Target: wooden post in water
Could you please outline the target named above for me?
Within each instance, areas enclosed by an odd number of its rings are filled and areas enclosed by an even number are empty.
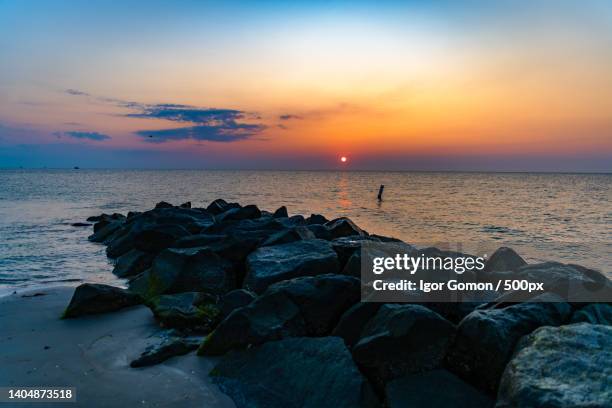
[[[381,184],[379,189],[378,196],[378,200],[381,201],[382,201],[382,197],[383,191],[385,186]]]

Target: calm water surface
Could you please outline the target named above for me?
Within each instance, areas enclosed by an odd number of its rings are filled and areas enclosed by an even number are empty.
[[[157,201],[165,200],[177,204],[189,200],[196,206],[205,206],[216,198],[256,204],[263,209],[273,210],[285,204],[291,214],[321,213],[328,217],[348,216],[370,232],[398,237],[409,243],[420,245],[445,243],[452,248],[481,255],[503,245],[512,246],[530,262],[550,260],[581,264],[610,273],[612,269],[612,175],[461,173],[360,172],[201,171],[63,170],[0,170],[0,293],[25,287],[94,281],[118,284],[110,273],[112,266],[105,256],[104,247],[86,240],[92,229],[71,227],[71,223],[85,220],[89,215],[151,209]],[[376,195],[380,184],[386,184],[383,202],[377,202]]]

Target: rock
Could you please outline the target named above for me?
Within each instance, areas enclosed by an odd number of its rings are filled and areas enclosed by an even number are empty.
[[[130,367],[134,368],[154,365],[162,362],[172,357],[186,354],[198,348],[198,339],[189,339],[177,337],[162,338],[158,343],[148,346],[141,355],[130,363]]]
[[[366,236],[346,236],[338,238],[331,240],[332,249],[337,253],[341,268],[344,268],[348,260],[356,251],[360,251],[362,244],[363,240],[370,241],[375,241]]]
[[[255,294],[249,291],[242,289],[236,289],[225,294],[222,298],[219,306],[222,318],[227,317],[230,313],[239,308],[246,306],[252,302],[256,298]]]
[[[189,248],[205,246],[209,244],[214,243],[223,239],[227,237],[227,235],[221,234],[210,234],[202,233],[204,234],[199,234],[187,236],[180,238],[175,242],[174,247],[179,248]]]
[[[586,322],[588,323],[605,325],[612,326],[612,307],[610,304],[600,303],[595,304],[590,304],[575,312],[574,313],[571,319],[572,323]]]
[[[363,330],[367,324],[376,314],[383,304],[384,303],[372,302],[358,302],[346,311],[342,316],[331,334],[334,336],[342,337],[348,347],[352,347],[359,339]]]
[[[212,202],[206,209],[210,214],[217,215],[222,213],[232,208],[238,208],[241,206],[237,203],[227,203],[225,200],[221,199],[217,199]]]
[[[353,356],[356,362],[367,376],[377,385],[381,387],[388,381],[412,373],[418,373],[440,367],[455,331],[455,326],[436,313],[420,305],[404,305],[384,304],[364,328],[360,339],[353,348]]]
[[[273,217],[276,218],[287,218],[288,216],[288,212],[286,206],[281,206],[273,213]]]
[[[181,208],[192,208],[192,205],[190,201],[184,203],[179,206]]]
[[[71,226],[76,227],[85,227],[93,225],[89,223],[77,222],[76,223],[72,223]]]
[[[612,388],[609,383],[612,376],[612,328],[608,326],[582,323],[558,327],[543,327],[522,339],[517,346],[515,354],[505,370],[500,384],[496,408],[522,407],[550,407],[554,408],[585,407],[609,407],[612,400]]]
[[[238,408],[271,408],[302,407],[307,408],[330,407],[340,408],[373,407],[378,405],[370,387],[355,365],[341,339],[333,337],[324,338],[294,338],[272,342],[247,350],[233,352],[224,357],[221,361],[210,373],[212,380],[225,393],[230,396]]]
[[[113,234],[120,230],[124,226],[124,221],[119,220],[108,223],[105,223],[103,227],[97,228],[95,227],[101,224],[100,223],[94,224],[94,233],[88,237],[88,240],[94,242],[102,242],[104,241]]]
[[[409,375],[392,381],[385,387],[385,395],[388,408],[402,408],[406,407],[417,408],[486,408],[493,407],[494,401],[490,398],[446,370],[438,369],[419,374]]]
[[[196,291],[223,294],[237,287],[237,276],[232,264],[207,248],[170,248],[161,252],[155,259],[151,268],[129,282],[129,289],[146,299],[162,294],[169,294],[190,291]]]
[[[220,222],[235,221],[249,219],[253,219],[261,217],[261,212],[257,206],[253,205],[247,205],[247,206],[228,209],[228,210],[220,214],[216,218],[217,222],[222,223]]]
[[[186,292],[174,294],[156,296],[147,301],[147,305],[152,311],[155,317],[162,323],[163,327],[174,328],[188,328],[206,332],[210,332],[217,323],[221,315],[220,310],[218,306],[216,297],[205,293],[197,292]]]
[[[168,202],[162,201],[160,202],[159,202],[155,205],[155,209],[169,208],[173,208],[174,206]]]
[[[301,215],[296,215],[286,218],[276,218],[276,220],[286,228],[291,228],[299,226],[304,226],[306,225],[304,217]]]
[[[87,217],[86,221],[91,222],[97,222],[101,221],[106,214],[102,214],[100,215]]]
[[[133,249],[118,258],[112,273],[121,278],[134,276],[142,272],[150,267],[156,255],[135,249]]]
[[[133,239],[135,248],[145,252],[155,253],[172,246],[177,240],[190,234],[186,229],[179,225],[171,224],[164,224],[160,225],[156,225],[146,228],[134,235]]]
[[[328,221],[323,215],[317,214],[311,214],[306,220],[306,224],[311,225],[318,225],[318,224],[322,225],[328,222]]]
[[[76,288],[69,304],[62,317],[65,318],[71,318],[85,315],[110,312],[118,310],[127,307],[136,305],[142,302],[141,298],[137,295],[123,289],[107,285],[86,283],[80,285]]]
[[[328,228],[327,228],[323,225],[315,224],[311,224],[313,225],[307,225],[307,227],[315,236],[315,237],[319,239],[330,240],[333,238],[331,233]]]
[[[330,232],[332,236],[332,238],[336,238],[348,236],[357,236],[368,235],[348,218],[344,217],[340,217],[326,223],[324,224]]]
[[[612,286],[609,280],[601,273],[581,266],[568,264],[568,265],[556,262],[545,262],[545,263],[526,265],[515,271],[514,279],[527,280],[530,282],[542,282],[547,291],[557,294],[572,303],[579,303],[606,302],[612,298]]]
[[[311,239],[316,239],[315,235],[306,227],[299,226],[288,230],[279,232],[272,235],[265,241],[260,246],[272,246],[277,245],[284,244],[297,241]]]
[[[339,266],[337,256],[327,241],[316,239],[301,241],[280,245],[261,247],[250,254],[247,258],[247,272],[244,283],[244,287],[257,293],[262,293],[270,285],[277,282],[303,276],[311,276],[339,272]]]
[[[233,348],[243,348],[251,344],[259,344],[269,341],[287,337],[310,336],[320,336],[329,334],[345,311],[359,300],[359,281],[353,278],[339,275],[323,275],[315,277],[304,277],[278,283],[269,287],[264,293],[247,306],[237,309],[218,325],[216,329],[210,334],[200,349],[200,354],[215,355],[222,354]]]
[[[464,318],[459,324],[455,341],[449,351],[447,362],[449,368],[454,372],[471,383],[492,394],[496,392],[499,380],[517,342],[521,337],[530,333],[537,328],[545,325],[558,326],[567,321],[571,313],[571,307],[556,295],[545,294],[533,299],[541,301],[537,303],[520,303],[500,309],[494,309],[476,310]]]
[[[488,258],[482,271],[477,274],[480,276],[485,277],[489,274],[496,272],[514,271],[527,264],[528,263],[512,249],[508,247],[500,247]]]

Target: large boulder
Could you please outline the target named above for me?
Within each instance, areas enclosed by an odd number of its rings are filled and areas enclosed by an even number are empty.
[[[612,328],[608,326],[582,323],[558,327],[543,327],[522,339],[517,346],[514,356],[505,369],[500,385],[496,408],[525,407],[540,407],[563,408],[577,407],[602,408],[611,406],[612,398],[612,387],[610,383],[612,376]]]
[[[285,231],[281,231],[272,235],[260,245],[262,246],[271,246],[284,244],[302,240],[312,239],[316,238],[314,234],[307,228],[302,226],[298,226]]]
[[[358,302],[346,311],[342,316],[331,334],[334,336],[342,337],[348,347],[352,347],[360,338],[362,331],[368,323],[376,314],[383,304],[378,302]]]
[[[244,283],[244,287],[257,293],[262,293],[270,285],[277,282],[303,276],[312,276],[339,272],[339,265],[337,256],[327,241],[315,239],[313,240],[306,240],[280,245],[261,247],[256,250],[247,257],[247,272]]]
[[[62,317],[65,318],[71,318],[85,315],[102,313],[115,311],[123,308],[140,304],[142,300],[139,296],[124,289],[102,284],[93,284],[85,283],[76,288],[69,304]]]
[[[94,234],[90,235],[88,238],[91,242],[95,242],[99,243],[103,242],[111,236],[119,231],[124,226],[125,222],[124,220],[113,220],[115,221],[103,222],[99,222],[94,225]]]
[[[582,322],[612,326],[612,305],[604,303],[598,303],[594,304],[589,304],[573,313],[571,320],[571,323],[578,323]]]
[[[330,231],[332,238],[336,238],[348,236],[360,236],[367,235],[367,233],[357,226],[353,221],[348,218],[344,217],[340,217],[325,223],[325,227]]]
[[[273,213],[273,217],[276,218],[288,218],[288,212],[286,206],[281,206]]]
[[[479,273],[479,277],[483,278],[483,279],[490,275],[493,275],[498,272],[514,271],[527,264],[526,261],[511,248],[507,247],[499,247],[487,260],[483,270]]]
[[[235,310],[210,334],[200,349],[201,354],[215,355],[222,354],[233,348],[243,348],[251,344],[257,344],[286,337],[311,336],[322,336],[330,333],[344,312],[360,299],[359,281],[354,278],[338,275],[323,275],[315,277],[304,277],[278,283],[269,287],[267,291],[246,306]]]
[[[312,214],[307,218],[306,219],[306,224],[311,225],[322,225],[328,222],[327,218],[320,214]]]
[[[503,308],[476,310],[464,318],[459,324],[455,341],[450,349],[447,362],[450,369],[465,379],[492,394],[496,392],[499,380],[517,342],[521,337],[530,333],[540,326],[559,326],[568,320],[571,314],[571,307],[557,296],[549,294],[538,296],[539,303],[521,303]]]
[[[186,292],[174,294],[162,295],[151,298],[146,303],[163,327],[174,328],[187,328],[206,332],[210,332],[218,322],[220,315],[220,310],[217,304],[217,298],[209,294],[200,292]]]
[[[438,369],[418,374],[408,375],[392,381],[385,387],[386,407],[391,408],[446,408],[450,407],[459,408],[490,408],[495,403],[492,399],[446,370]]]
[[[155,258],[151,268],[139,275],[129,282],[129,289],[147,299],[157,295],[194,291],[207,292],[217,294],[223,294],[237,287],[237,277],[232,263],[210,250],[205,248],[170,248],[163,251]]]
[[[219,307],[221,314],[222,320],[226,317],[232,312],[237,309],[244,307],[250,304],[257,296],[253,293],[244,289],[236,289],[225,294],[222,298],[219,303]]]
[[[112,273],[121,278],[131,277],[137,275],[150,267],[156,254],[141,251],[137,249],[133,249],[118,258],[113,270]]]
[[[262,213],[258,207],[254,205],[246,205],[248,206],[241,207],[231,208],[220,214],[216,216],[216,220],[220,223],[222,222],[242,220],[249,219],[253,219],[261,217]]]
[[[221,361],[210,373],[212,379],[224,393],[230,396],[238,408],[275,408],[300,407],[307,408],[334,407],[338,408],[373,407],[379,405],[368,383],[356,367],[341,339],[333,336],[323,338],[294,338],[271,342],[247,350],[235,351],[224,357]]]
[[[146,252],[153,253],[157,253],[164,249],[172,246],[179,239],[190,235],[190,232],[181,226],[173,224],[154,224],[144,228],[133,235],[133,246],[137,249]]]
[[[178,239],[174,245],[174,247],[179,248],[188,248],[199,247],[214,243],[219,241],[227,237],[227,235],[221,234],[209,234],[204,233],[200,234],[191,235]]]
[[[360,340],[353,348],[353,356],[358,365],[374,383],[380,387],[390,380],[412,373],[418,373],[439,367],[444,358],[455,331],[454,325],[436,313],[420,305],[406,305],[384,304],[363,330]]]
[[[206,209],[210,214],[217,215],[222,213],[230,209],[234,208],[238,208],[241,206],[237,203],[229,203],[222,199],[215,199]]]

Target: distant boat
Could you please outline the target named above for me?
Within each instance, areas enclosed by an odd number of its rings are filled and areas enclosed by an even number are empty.
[[[77,170],[81,168],[79,166],[75,166],[74,165],[73,169]]]

